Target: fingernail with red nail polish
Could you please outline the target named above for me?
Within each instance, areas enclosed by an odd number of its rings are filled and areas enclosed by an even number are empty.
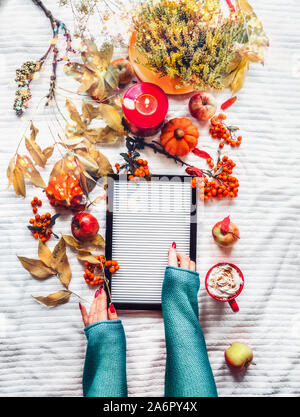
[[[172,248],[175,249],[176,249],[176,242],[173,242],[172,244]]]
[[[99,296],[102,292],[102,287],[99,287],[98,292],[99,292]]]
[[[98,289],[95,293],[95,296],[93,297],[97,298],[99,291]]]
[[[82,310],[82,306],[80,302],[79,303],[79,309]]]
[[[114,306],[112,303],[109,305],[109,309],[111,313],[115,313],[116,311]]]

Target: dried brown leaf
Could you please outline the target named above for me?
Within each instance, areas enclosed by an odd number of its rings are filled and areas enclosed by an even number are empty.
[[[79,181],[81,189],[82,189],[85,195],[88,195],[94,188],[96,184],[95,180],[91,177],[89,175],[86,171],[84,171],[80,173]]]
[[[71,119],[82,128],[84,129],[86,128],[85,124],[82,120],[80,115],[75,106],[69,99],[66,99],[66,103],[65,104],[68,111]]]
[[[24,198],[26,195],[26,189],[24,177],[22,170],[17,166],[15,166],[13,170],[11,178],[15,192],[18,195],[22,195]]]
[[[77,92],[80,93],[84,93],[89,91],[98,81],[99,80],[95,77],[94,72],[86,68],[81,80],[81,84],[78,88]]]
[[[91,85],[91,86],[87,91],[88,94],[95,98],[99,101],[104,100],[106,97],[107,99],[108,94],[105,83],[103,75],[98,75],[95,83]]]
[[[16,165],[22,170],[24,177],[29,179],[36,187],[44,188],[47,186],[46,185],[40,174],[35,167],[33,163],[29,157],[17,155]]]
[[[70,138],[65,139],[61,139],[61,143],[67,147],[72,147],[78,145],[84,141],[84,138],[82,137],[75,137],[77,138],[69,139]],[[66,131],[67,135],[68,137],[68,133]]]
[[[93,40],[88,39],[84,39],[82,44],[83,44],[82,52],[81,56],[84,63],[86,67],[95,72],[101,72],[105,70],[108,66],[111,61],[113,53],[113,49],[114,49],[112,44],[105,42],[101,47],[99,51],[97,46]]]
[[[105,247],[105,241],[103,237],[99,234],[97,234],[95,238],[91,241],[92,244],[96,246],[101,246]]]
[[[243,59],[236,72],[236,74],[233,81],[231,85],[231,87],[233,94],[234,94],[242,88],[249,68],[249,62],[247,59]]]
[[[6,172],[9,183],[8,184],[8,188],[9,188],[13,181],[13,173],[15,166],[15,157],[14,157],[11,159]]]
[[[76,155],[82,165],[84,169],[93,175],[96,176],[97,173],[99,168],[97,163],[87,152],[80,150],[76,152]]]
[[[62,237],[55,247],[52,253],[53,261],[53,266],[58,275],[58,277],[61,283],[62,283],[67,289],[70,282],[72,274],[68,259],[66,252],[66,245],[65,241]]]
[[[90,121],[93,120],[99,116],[99,108],[97,107],[92,106],[94,105],[84,102],[83,101],[82,108],[82,117]]]
[[[37,165],[44,167],[46,163],[47,159],[43,153],[40,147],[35,141],[31,139],[25,138],[25,144],[28,151]]]
[[[30,131],[31,130],[30,136],[31,140],[35,141],[38,133],[39,131],[33,124],[31,121]]]
[[[82,261],[86,261],[93,264],[98,264],[101,262],[95,258],[89,251],[81,251],[77,254],[77,258]]]
[[[101,70],[105,70],[108,66],[110,63],[112,59],[114,48],[112,44],[105,42],[101,47],[99,54],[100,60]]]
[[[45,243],[40,240],[39,239],[38,251],[38,255],[40,259],[44,264],[50,268],[53,268],[54,266],[54,261],[51,250],[48,247]]]
[[[116,67],[115,67],[111,64],[109,64],[106,72],[104,78],[107,84],[114,90],[118,90],[119,82],[119,73]]]
[[[41,279],[45,279],[51,276],[55,275],[55,272],[50,268],[44,264],[41,260],[37,260],[24,257],[18,256],[18,258],[24,268],[32,275],[36,277]]]
[[[120,113],[114,106],[102,103],[101,103],[99,107],[99,111],[101,116],[105,122],[110,128],[114,130],[120,134],[124,134],[124,128],[122,124],[122,117]]]
[[[120,134],[119,134],[108,126],[107,126],[103,128],[91,129],[87,129],[84,134],[84,135],[90,142],[94,144],[97,143],[113,143],[117,141],[120,136]]]
[[[62,235],[63,240],[64,238],[65,243],[66,243],[70,246],[76,249],[80,248],[82,246],[81,243],[76,240],[76,239],[69,235]]]
[[[43,151],[43,153],[47,160],[52,156],[54,150],[54,146],[52,146],[45,148]]]
[[[247,0],[237,0],[236,2],[237,8],[243,12],[247,13],[248,14],[252,14],[254,13],[253,9],[250,5]]]
[[[53,258],[53,266],[55,270],[57,268],[57,264],[59,263],[66,253],[66,246],[65,242],[63,238],[61,238],[53,250],[52,254]]]
[[[47,306],[51,307],[68,302],[72,292],[68,290],[60,290],[45,297],[41,296],[37,297],[34,297],[37,301]]]
[[[63,69],[66,74],[72,76],[75,80],[80,82],[84,73],[85,69],[85,67],[83,64],[75,63],[69,63],[65,65]]]
[[[36,142],[36,137],[39,131],[31,122],[30,130],[31,129],[30,139],[26,138],[25,139],[25,144],[28,151],[37,165],[44,167],[47,161],[47,157],[43,154],[43,152],[40,147]]]
[[[57,261],[56,266],[56,270],[58,274],[58,278],[64,287],[68,288],[70,281],[71,281],[72,273],[69,263],[68,258],[66,254],[64,254],[64,256]]]
[[[113,169],[107,157],[98,150],[95,146],[91,145],[88,150],[89,154],[96,162],[98,166],[98,170],[95,177],[99,178],[104,177],[108,175],[113,173]]]
[[[51,178],[56,177],[64,174],[65,172],[64,163],[64,159],[60,159],[60,160],[56,162],[52,169],[52,170],[50,174],[50,179],[53,179]]]

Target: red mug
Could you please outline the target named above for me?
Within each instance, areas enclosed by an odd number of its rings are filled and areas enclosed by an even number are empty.
[[[231,263],[226,262],[222,262],[215,265],[210,268],[206,275],[205,282],[205,286],[208,293],[211,297],[219,301],[224,302],[229,302],[231,308],[232,308],[233,312],[237,312],[239,311],[239,307],[235,299],[241,292],[243,290],[244,284],[244,277],[242,271],[235,265]],[[235,295],[229,298],[225,299],[219,298],[210,293],[209,289],[208,288],[207,281],[210,274],[213,269],[222,265],[229,265],[237,270],[242,280],[242,282],[239,289]]]

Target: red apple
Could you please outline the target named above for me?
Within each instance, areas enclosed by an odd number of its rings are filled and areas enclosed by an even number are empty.
[[[232,247],[238,240],[240,236],[238,227],[232,222],[230,221],[227,233],[223,233],[221,229],[221,225],[222,221],[221,221],[217,223],[216,223],[212,229],[212,234],[214,239],[217,244],[223,247]]]
[[[190,98],[189,105],[189,110],[192,116],[201,121],[205,121],[210,119],[216,112],[217,108],[217,102],[215,98],[209,93],[203,91],[194,95]]]
[[[85,241],[92,240],[97,234],[99,230],[99,224],[97,220],[94,216],[89,213],[82,212],[75,215],[72,220],[71,227],[72,233],[75,238],[80,241]]]
[[[253,353],[251,349],[245,344],[240,342],[235,342],[231,344],[231,345],[225,352],[225,359],[228,365],[233,368],[237,370],[246,370],[249,366],[251,363],[253,359]]]

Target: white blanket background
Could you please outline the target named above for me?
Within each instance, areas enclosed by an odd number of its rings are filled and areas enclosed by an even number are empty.
[[[299,140],[300,120],[300,6],[298,0],[251,0],[252,4],[263,22],[271,43],[264,66],[252,64],[243,90],[238,93],[238,100],[228,113],[230,123],[239,125],[244,139],[240,149],[224,148],[237,164],[235,172],[240,181],[240,194],[235,201],[215,201],[206,205],[200,212],[198,228],[198,268],[201,280],[201,287],[199,295],[200,319],[206,338],[208,351],[220,396],[300,396],[300,285],[299,264],[300,234],[298,229],[300,216],[299,182],[300,144]],[[31,117],[40,131],[38,141],[44,145],[52,141],[48,126],[52,127],[54,136],[59,130],[51,111],[45,112],[42,104],[35,114],[39,99],[47,93],[50,62],[32,86],[34,98],[28,111],[20,121],[12,110],[15,87],[15,71],[24,61],[38,59],[47,48],[52,36],[48,20],[31,1],[17,0],[0,0],[0,208],[0,260],[1,264],[0,301],[0,396],[82,396],[81,380],[86,343],[76,297],[72,297],[69,303],[49,310],[34,301],[30,295],[46,295],[61,287],[55,277],[43,282],[31,277],[18,262],[16,255],[37,257],[37,241],[31,237],[26,227],[31,214],[30,200],[35,194],[43,197],[43,213],[51,209],[42,193],[29,185],[26,199],[15,196],[12,190],[7,190],[6,168]],[[160,312],[131,312],[120,312],[127,336],[127,363],[129,396],[163,396],[165,349],[163,322]],[[245,289],[239,298],[240,312],[234,315],[228,306],[217,302],[207,295],[204,285],[205,272],[214,264],[224,260],[232,261],[242,268],[245,276]],[[256,365],[251,367],[245,375],[234,376],[224,362],[224,350],[235,340],[249,344],[253,348]],[[211,226],[229,214],[240,228],[241,238],[231,252],[224,252],[212,241]],[[142,155],[148,160],[152,173],[184,173],[184,168],[146,150]],[[82,265],[77,261],[73,252],[67,249],[74,274],[70,288],[86,298],[92,298],[93,293],[86,285],[82,277]],[[199,147],[215,156],[218,142],[209,137],[207,127],[199,124],[200,134]],[[73,19],[69,9],[59,8],[56,0],[45,0],[45,4],[73,30]],[[169,118],[177,116],[188,116],[186,97],[170,100]],[[125,149],[122,143],[101,148],[113,164],[120,160],[119,153]],[[55,232],[70,233],[70,218],[66,215],[56,223]],[[58,85],[76,91],[78,84],[69,80],[58,70]],[[100,204],[94,210],[100,221],[103,234],[105,227],[105,206]],[[50,168],[59,156],[57,152],[41,174],[47,182]],[[68,93],[60,89],[57,96],[62,104]],[[205,162],[190,155],[189,160],[204,166]],[[219,96],[220,103],[230,95],[226,92]],[[72,93],[69,97],[79,104],[79,99]],[[93,34],[98,38],[97,27],[93,27]],[[55,241],[51,240],[48,245],[53,248]],[[121,56],[127,56],[124,48]],[[116,51],[116,58],[122,52]]]

